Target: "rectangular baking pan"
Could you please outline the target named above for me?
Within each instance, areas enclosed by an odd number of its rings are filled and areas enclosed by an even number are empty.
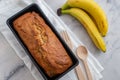
[[[37,4],[34,3],[30,5],[17,13],[11,17],[7,20],[7,25],[8,25],[10,29],[13,33],[19,42],[26,52],[27,54],[30,58],[38,70],[41,74],[45,80],[57,80],[70,71],[77,66],[79,62],[73,53],[70,49],[66,44],[59,34],[54,27],[47,18],[40,8]],[[51,78],[47,75],[41,67],[36,61],[30,53],[30,52],[27,47],[26,47],[24,43],[20,37],[17,32],[14,28],[13,25],[13,21],[24,14],[28,12],[31,12],[34,11],[40,15],[45,21],[46,23],[52,30],[57,37],[64,47],[68,54],[71,58],[73,62],[73,65],[67,70],[61,74]]]

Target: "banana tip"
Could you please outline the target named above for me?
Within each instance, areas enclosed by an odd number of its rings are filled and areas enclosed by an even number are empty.
[[[58,9],[57,10],[57,15],[60,16],[61,16],[62,13],[61,12],[62,9],[60,8]]]
[[[103,53],[106,53],[106,50],[104,50]]]

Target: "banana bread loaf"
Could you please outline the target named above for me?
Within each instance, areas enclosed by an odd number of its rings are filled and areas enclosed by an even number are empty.
[[[24,43],[27,47],[31,54],[35,59],[37,62],[44,70],[49,77],[52,77],[58,75],[62,73],[66,70],[72,65],[72,61],[71,59],[64,48],[61,43],[56,36],[45,22],[36,12],[28,12],[16,19],[13,23],[15,29],[18,33],[20,37],[23,41]]]

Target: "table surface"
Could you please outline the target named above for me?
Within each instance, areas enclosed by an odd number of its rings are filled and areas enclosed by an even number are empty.
[[[120,22],[120,16],[119,18],[120,12],[120,4],[119,0],[96,0],[102,8],[103,8],[107,15],[109,24],[109,30],[107,36],[105,37],[104,38],[105,41],[107,46],[107,50],[105,54],[100,52],[95,46],[91,40],[83,26],[74,18],[68,15],[65,15],[61,16],[61,18],[75,34],[86,46],[90,51],[99,61],[104,68],[104,71],[102,72],[103,78],[102,80],[119,80],[120,78],[120,43],[120,26],[119,28]],[[27,68],[23,62],[16,54],[12,48],[10,46],[1,33],[0,34],[0,69],[0,80],[35,80],[28,69]],[[52,9],[56,12],[57,8],[58,8],[67,0],[45,0]],[[9,65],[9,69],[8,67]]]

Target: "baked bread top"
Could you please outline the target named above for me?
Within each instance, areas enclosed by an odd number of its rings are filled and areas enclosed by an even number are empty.
[[[31,54],[35,59],[37,62],[44,70],[49,77],[52,77],[58,75],[62,73],[66,70],[72,65],[72,61],[70,57],[69,56],[61,43],[56,36],[52,31],[50,28],[40,16],[35,12],[29,12],[27,13],[26,13],[15,20],[13,24],[15,29],[18,33],[20,37],[23,41],[24,43],[27,47]]]

